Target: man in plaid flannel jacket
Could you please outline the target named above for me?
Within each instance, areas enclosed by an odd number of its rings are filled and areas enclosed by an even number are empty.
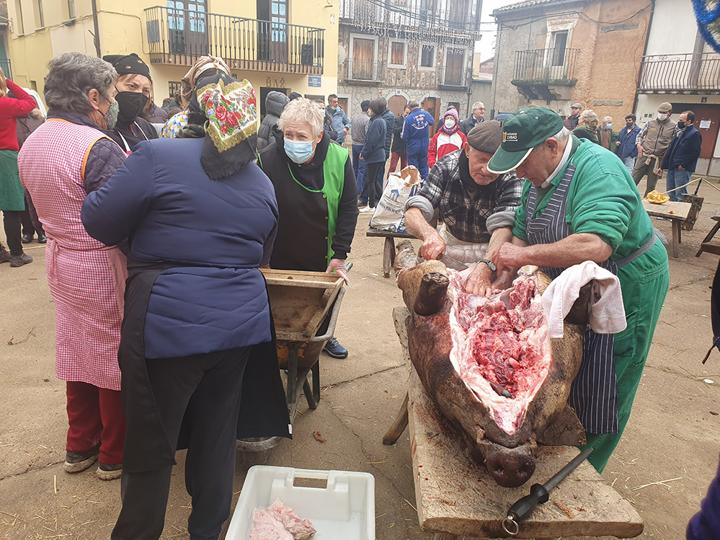
[[[406,205],[405,219],[407,230],[424,243],[418,253],[425,259],[441,259],[445,253],[448,239],[473,244],[488,244],[486,258],[480,260],[466,282],[466,290],[475,294],[486,294],[490,288],[499,288],[499,283],[494,283],[494,266],[491,261],[496,250],[505,242],[511,240],[516,208],[520,205],[522,182],[513,172],[498,176],[487,171],[487,162],[501,143],[501,125],[494,120],[477,125],[470,132],[464,149],[446,156],[437,162],[417,194],[409,199]],[[446,226],[445,239],[430,223],[435,215]]]

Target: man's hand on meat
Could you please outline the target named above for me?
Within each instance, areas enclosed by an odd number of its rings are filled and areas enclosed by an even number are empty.
[[[423,239],[422,237],[423,243],[419,251],[421,257],[426,260],[434,260],[443,258],[446,248],[446,243],[435,229],[432,229]]]
[[[466,292],[477,295],[488,296],[492,294],[493,290],[493,273],[487,265],[482,263],[478,263],[466,280],[464,287]]]

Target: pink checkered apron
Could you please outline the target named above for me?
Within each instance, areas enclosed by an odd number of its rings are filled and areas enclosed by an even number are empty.
[[[127,274],[125,256],[116,248],[110,248],[90,237],[81,223],[81,210],[86,193],[83,187],[83,178],[85,163],[92,145],[105,135],[93,128],[51,118],[37,129],[26,141],[19,155],[19,165],[21,181],[30,194],[48,238],[46,249],[46,268],[49,287],[56,307],[56,374],[60,380],[85,382],[105,389],[120,390],[120,373],[117,356],[123,312],[123,296]]]

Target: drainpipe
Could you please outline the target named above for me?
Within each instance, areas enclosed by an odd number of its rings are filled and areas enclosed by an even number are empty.
[[[97,57],[101,57],[100,37],[99,28],[99,24],[97,4],[97,0],[91,0],[91,5],[93,22],[94,30],[94,43]]]
[[[647,54],[649,39],[653,21],[655,8],[655,0],[651,0],[650,5],[651,12],[649,17],[648,22],[643,53],[643,60]],[[641,81],[642,72],[643,66],[643,62],[641,59],[639,70],[638,71],[636,87],[633,104],[631,111],[632,113],[636,114],[637,104],[638,106],[639,96],[638,87]]]
[[[470,106],[473,89],[474,59],[475,40],[473,40],[472,45],[471,59],[470,63],[468,85],[466,110],[468,118],[472,112],[470,110]],[[475,31],[480,32],[481,16],[483,0],[477,0],[476,4]],[[482,35],[480,35],[480,40],[482,39]]]

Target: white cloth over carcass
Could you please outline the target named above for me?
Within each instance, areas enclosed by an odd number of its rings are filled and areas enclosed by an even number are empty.
[[[620,282],[617,276],[592,261],[586,261],[580,264],[569,267],[553,280],[542,295],[542,304],[548,324],[550,338],[562,338],[564,334],[563,329],[563,322],[578,297],[581,287],[594,280],[591,297],[589,325],[594,332],[600,334],[612,334],[622,332],[627,326]]]

